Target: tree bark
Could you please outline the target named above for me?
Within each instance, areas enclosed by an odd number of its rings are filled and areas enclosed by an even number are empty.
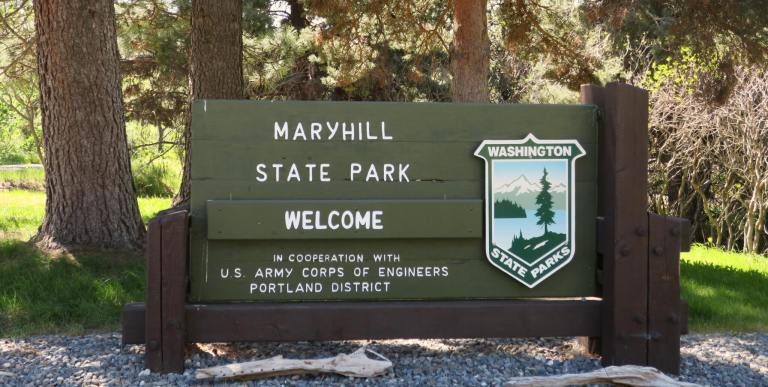
[[[192,6],[190,48],[190,101],[202,99],[243,99],[244,85],[242,70],[242,0],[192,0]],[[188,110],[184,134],[185,154],[182,180],[179,192],[174,199],[174,205],[186,205],[190,197],[191,157],[191,102]]]
[[[114,7],[111,0],[34,0],[40,95],[41,99],[46,190],[46,207],[42,225],[33,240],[47,248],[80,248],[139,249],[143,246],[144,227],[140,216],[132,180],[123,113]]]
[[[453,102],[489,102],[488,84],[490,43],[487,32],[487,21],[486,10],[487,0],[454,0],[453,35],[453,41],[451,46],[452,98]]]
[[[304,4],[299,0],[287,0],[288,6],[289,4],[290,14],[288,19],[292,27],[298,31],[300,31],[308,26],[309,24],[304,7]]]

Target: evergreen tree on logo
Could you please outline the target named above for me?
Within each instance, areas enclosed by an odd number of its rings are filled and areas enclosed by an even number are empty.
[[[544,225],[544,235],[548,234],[548,225],[553,224],[554,222],[554,213],[552,210],[553,203],[552,196],[549,191],[551,187],[551,183],[547,179],[548,173],[545,167],[540,182],[542,188],[536,198],[536,202],[539,206],[535,214],[539,218],[537,225]]]

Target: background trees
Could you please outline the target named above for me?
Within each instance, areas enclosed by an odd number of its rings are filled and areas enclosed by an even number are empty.
[[[630,1],[488,0],[478,1],[456,0],[229,0],[222,2],[203,0],[129,0],[114,2],[117,32],[128,151],[139,195],[175,195],[181,179],[190,98],[415,101],[489,101],[493,103],[576,103],[579,84],[625,81],[650,89],[652,126],[652,202],[655,211],[693,218],[697,240],[750,251],[768,251],[765,188],[756,174],[764,169],[759,162],[744,163],[737,154],[768,154],[764,139],[764,96],[753,86],[763,81],[768,51],[768,5],[761,1]],[[46,158],[41,122],[32,0],[0,3],[0,163],[39,162]],[[187,196],[182,188],[177,196],[180,202]]]
[[[0,7],[0,85],[0,105],[10,114],[0,128],[0,162],[27,162],[43,159],[41,134],[39,124],[40,104],[37,83],[37,75],[34,15],[31,1],[25,1],[14,7]],[[14,136],[15,131],[24,141],[7,141]]]

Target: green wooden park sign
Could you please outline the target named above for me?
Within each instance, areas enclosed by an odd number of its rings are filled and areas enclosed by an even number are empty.
[[[580,105],[513,105],[404,103],[199,101],[193,104],[191,205],[164,210],[149,222],[147,237],[147,286],[145,303],[126,304],[123,310],[123,343],[144,343],[146,364],[154,372],[183,372],[186,343],[204,342],[562,336],[589,336],[588,349],[601,353],[603,363],[650,365],[667,372],[679,372],[680,334],[685,331],[687,306],[680,299],[679,254],[689,246],[690,223],[685,219],[648,214],[648,95],[643,89],[616,83],[604,87],[583,85]]]
[[[538,297],[584,297],[597,295],[595,219],[597,215],[597,109],[590,105],[508,105],[215,101],[197,101],[193,109],[191,229],[190,236],[190,302],[349,300],[499,299]]]

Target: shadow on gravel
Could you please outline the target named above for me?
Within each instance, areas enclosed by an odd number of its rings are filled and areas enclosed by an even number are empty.
[[[733,361],[703,360],[691,355],[683,355],[681,361],[681,380],[711,386],[764,386],[768,385],[768,375],[752,369],[747,362],[738,363]]]

